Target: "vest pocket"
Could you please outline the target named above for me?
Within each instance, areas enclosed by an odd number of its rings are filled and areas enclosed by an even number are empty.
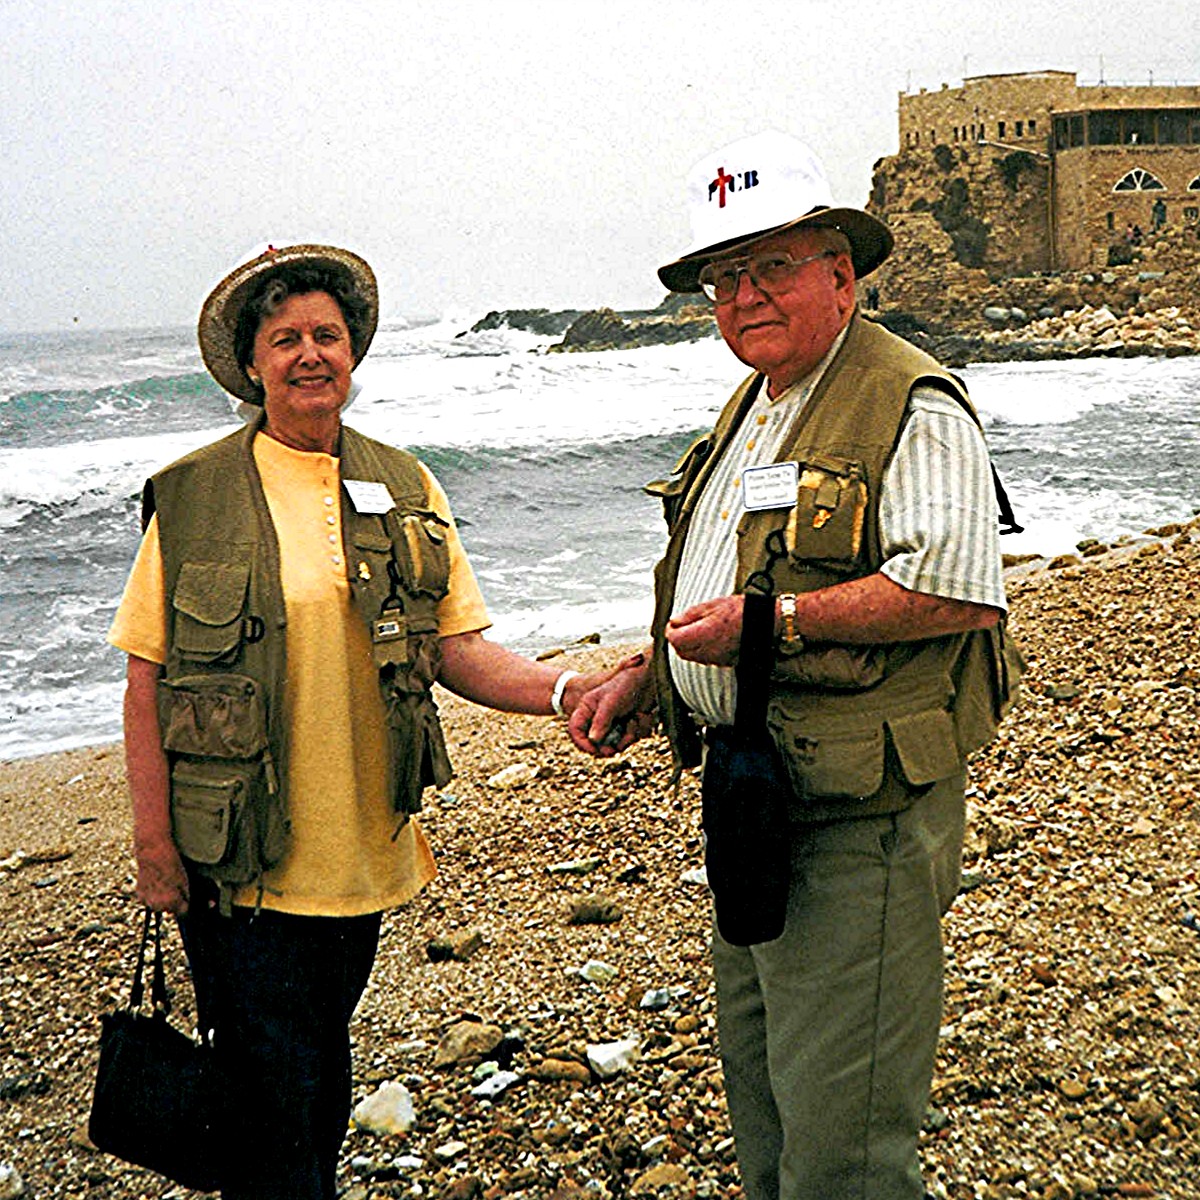
[[[243,635],[242,617],[249,583],[249,563],[183,562],[178,575],[172,600],[174,615],[173,643],[181,658],[200,663],[212,663],[231,658],[240,646]]]
[[[941,709],[930,709],[888,719],[887,724],[904,776],[913,786],[922,786],[947,778],[961,768],[962,762],[955,737],[954,720],[950,713]]]
[[[451,780],[452,770],[434,701],[427,691],[406,691],[399,687],[390,687],[387,694],[387,723],[389,729],[394,810],[399,813],[408,814],[420,811],[422,792],[426,786],[442,787]]]
[[[163,747],[170,752],[192,756],[247,759],[259,757],[267,748],[267,726],[264,700],[258,685],[251,677],[234,674],[188,675],[160,681],[158,688],[158,711]]]
[[[409,514],[399,519],[399,535],[395,541],[396,562],[406,588],[411,594],[440,599],[448,592],[450,563],[447,541],[448,524],[433,512],[419,512]]]
[[[265,698],[259,685],[247,675],[217,673],[190,675],[159,681],[158,712],[162,743],[171,761],[171,813],[173,834],[181,855],[199,864],[218,869],[212,876],[229,883],[246,883],[280,859],[286,843],[286,821],[267,795],[276,791],[274,771],[268,746]]]
[[[795,794],[801,802],[810,797],[866,798],[879,790],[884,781],[885,738],[883,725],[876,721],[861,728],[819,732],[799,729],[773,706],[767,720],[773,737],[786,764]]]
[[[862,465],[857,461],[814,453],[801,462],[796,504],[789,515],[785,535],[789,554],[795,560],[817,564],[837,570],[848,570],[857,564],[861,553],[868,493]]]
[[[192,861],[209,866],[226,865],[242,839],[235,836],[247,820],[256,764],[222,763],[219,770],[199,770],[192,764],[180,761],[172,771],[172,832],[180,853]]]

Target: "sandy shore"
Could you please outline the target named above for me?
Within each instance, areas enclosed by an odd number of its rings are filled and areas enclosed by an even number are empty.
[[[973,814],[966,885],[948,920],[948,1007],[923,1152],[933,1195],[954,1198],[1129,1196],[1200,1197],[1200,898],[1196,851],[1200,765],[1200,521],[1079,559],[1026,565],[1011,572],[1012,627],[1030,659],[1024,698],[1001,738],[972,764]],[[448,697],[443,709],[458,778],[428,804],[424,819],[443,873],[419,899],[388,917],[376,972],[355,1021],[357,1099],[387,1080],[403,1081],[413,1095],[418,1124],[405,1136],[349,1135],[342,1164],[346,1196],[738,1196],[716,1052],[706,889],[684,877],[702,864],[696,781],[670,792],[664,746],[657,738],[604,765],[573,753],[555,722],[490,714]],[[29,1196],[162,1197],[169,1186],[92,1151],[81,1137],[94,1069],[98,1014],[126,997],[138,912],[132,893],[128,813],[118,746],[0,764],[0,1163],[16,1168]],[[515,1083],[492,1103],[472,1095],[474,1063],[434,1067],[438,1041],[465,1013],[513,1035]],[[602,1083],[585,1069],[586,1045],[636,1036],[642,1058],[628,1073]],[[467,961],[430,962],[427,943],[477,930],[484,945]],[[568,924],[573,904],[602,892],[620,915],[611,924]],[[529,781],[507,789],[487,783],[500,769],[522,763]],[[608,983],[589,983],[575,972],[592,959],[616,968]],[[582,1082],[547,1081],[546,1060],[570,1064]],[[603,650],[569,650],[567,662],[617,654]],[[653,989],[667,989],[664,1008],[642,1007]],[[173,975],[189,1017],[177,954]]]

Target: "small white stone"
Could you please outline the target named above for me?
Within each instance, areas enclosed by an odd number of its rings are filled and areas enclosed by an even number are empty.
[[[392,1081],[384,1083],[373,1093],[360,1102],[353,1110],[353,1118],[356,1126],[364,1131],[381,1135],[407,1133],[415,1123],[415,1115],[412,1097],[405,1085]]]
[[[471,1090],[473,1096],[484,1099],[492,1099],[500,1095],[513,1084],[519,1081],[520,1076],[513,1072],[500,1070],[491,1075]]]
[[[640,1042],[636,1037],[615,1042],[591,1045],[587,1049],[588,1064],[599,1078],[612,1078],[628,1070],[638,1062],[640,1055]]]
[[[587,961],[582,967],[578,968],[577,975],[586,981],[598,984],[605,984],[611,982],[618,973],[618,968],[602,961],[593,959]]]

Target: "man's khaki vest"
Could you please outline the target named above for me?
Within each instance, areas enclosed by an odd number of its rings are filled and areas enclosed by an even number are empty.
[[[990,741],[1015,692],[1021,662],[1000,621],[997,628],[886,646],[864,646],[808,642],[800,653],[775,659],[767,724],[792,778],[799,818],[813,820],[895,811],[911,801],[913,790],[955,774],[971,751]],[[883,562],[879,530],[879,486],[899,438],[912,388],[924,384],[945,390],[978,419],[960,383],[924,352],[855,314],[842,347],[783,441],[776,461],[797,461],[801,470],[796,508],[744,513],[738,525],[737,591],[755,590],[768,568],[773,593],[810,591],[877,572]],[[690,446],[670,479],[646,487],[663,499],[671,535],[665,555],[656,568],[655,665],[661,714],[678,764],[692,767],[700,761],[699,733],[671,678],[664,636],[690,520],[714,464],[729,446],[762,381],[754,375],[741,385],[721,414],[713,432]]]
[[[278,542],[251,449],[262,417],[247,427],[168,466],[147,483],[143,498],[143,521],[158,512],[167,605],[167,659],[159,690],[159,729],[170,761],[172,826],[181,853],[221,886],[226,906],[231,888],[256,880],[283,857],[289,834],[287,725],[285,719],[287,613],[281,586]],[[390,794],[399,820],[420,809],[423,787],[446,784],[451,772],[430,687],[441,664],[436,607],[448,589],[449,565],[445,523],[432,511],[416,458],[342,427],[340,451],[340,478],[383,483],[396,503],[386,515],[359,513],[344,490],[341,503],[343,549],[356,610],[370,631],[389,732]]]

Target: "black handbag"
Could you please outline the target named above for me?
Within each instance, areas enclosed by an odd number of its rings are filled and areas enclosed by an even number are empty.
[[[168,1022],[170,1005],[166,989],[161,934],[161,914],[147,911],[128,1008],[103,1014],[98,1065],[88,1128],[89,1138],[99,1149],[131,1163],[148,1168],[198,1191],[215,1191],[222,1183],[217,1122],[222,1097],[211,1047],[186,1035]],[[155,954],[149,1015],[142,1013],[144,965],[153,924]]]

